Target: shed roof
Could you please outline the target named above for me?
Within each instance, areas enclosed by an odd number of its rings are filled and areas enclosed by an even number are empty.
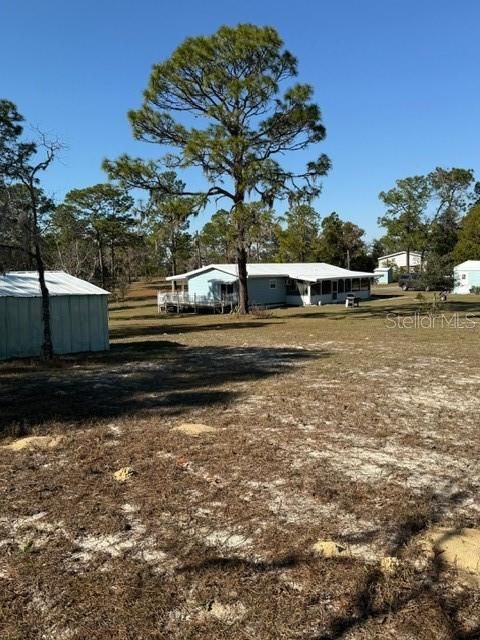
[[[62,271],[45,271],[45,280],[50,296],[83,295],[108,295],[108,292],[86,281],[73,276]],[[41,293],[37,271],[12,271],[4,274],[0,274],[0,297],[41,297]]]
[[[480,272],[480,260],[468,260],[454,267],[456,268],[454,269],[473,270],[479,270]]]
[[[300,280],[315,282],[322,279],[348,278],[355,277],[372,277],[376,274],[366,272],[356,271],[352,271],[326,263],[247,263],[247,277],[287,277]],[[238,268],[236,264],[210,264],[195,270],[173,276],[168,277],[167,280],[180,280],[189,279],[209,270],[217,270],[238,278]]]

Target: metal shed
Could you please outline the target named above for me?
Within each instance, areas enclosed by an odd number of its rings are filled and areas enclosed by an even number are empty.
[[[378,267],[374,269],[375,276],[375,280],[377,284],[389,284],[392,280],[393,275],[393,271],[391,267]]]
[[[54,352],[58,354],[107,350],[109,346],[108,323],[108,292],[85,281],[60,271],[46,271],[45,278],[50,297],[51,330]],[[40,356],[43,338],[43,326],[41,316],[41,295],[37,272],[18,271],[0,274],[0,359],[34,356]]]

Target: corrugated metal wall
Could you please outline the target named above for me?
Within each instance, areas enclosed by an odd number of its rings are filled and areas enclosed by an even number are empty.
[[[73,353],[85,351],[101,351],[109,349],[108,322],[108,301],[106,295],[71,295],[67,296],[50,296],[51,323],[54,352],[60,354]],[[41,319],[41,298],[0,297],[0,359],[40,355],[43,335],[43,327]]]

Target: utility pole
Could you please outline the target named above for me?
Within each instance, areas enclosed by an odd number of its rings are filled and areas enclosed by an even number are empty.
[[[346,254],[347,268],[349,271],[350,269],[350,251],[348,248]]]

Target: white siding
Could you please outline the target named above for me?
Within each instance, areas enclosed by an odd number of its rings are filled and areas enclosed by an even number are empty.
[[[391,256],[384,259],[379,259],[378,263],[378,267],[387,267],[395,265],[399,268],[407,266],[407,255],[405,251],[396,255]],[[421,265],[422,259],[420,254],[411,252],[410,255],[410,267],[415,267]]]

